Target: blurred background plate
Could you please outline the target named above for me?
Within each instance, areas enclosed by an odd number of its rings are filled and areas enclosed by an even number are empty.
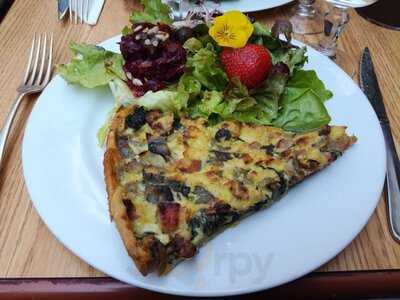
[[[280,6],[289,3],[295,0],[222,0],[219,7],[216,5],[214,1],[205,1],[206,5],[211,8],[218,8],[222,11],[237,10],[244,12],[251,12],[263,10],[272,8]]]
[[[7,12],[8,10],[11,6],[13,2],[13,0],[0,0],[0,23]]]

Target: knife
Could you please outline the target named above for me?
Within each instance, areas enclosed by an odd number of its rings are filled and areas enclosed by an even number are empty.
[[[59,20],[62,20],[68,10],[69,6],[69,0],[57,0],[58,2],[58,14]]]
[[[360,63],[360,82],[361,88],[366,95],[374,109],[380,122],[384,135],[387,151],[387,170],[385,186],[385,193],[387,205],[390,229],[393,237],[397,242],[400,242],[400,191],[399,187],[400,177],[400,164],[399,160],[386,111],[376,75],[374,69],[369,49],[365,48],[362,55]]]

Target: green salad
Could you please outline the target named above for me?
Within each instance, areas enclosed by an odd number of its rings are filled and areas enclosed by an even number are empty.
[[[158,109],[164,111],[173,111],[177,117],[184,114],[194,118],[203,117],[213,124],[225,120],[236,120],[248,123],[276,126],[288,131],[305,132],[320,128],[330,122],[330,117],[325,106],[325,101],[331,98],[332,94],[318,77],[315,71],[303,69],[307,59],[305,47],[296,47],[291,42],[291,24],[280,20],[270,29],[258,22],[252,22],[239,12],[228,12],[222,15],[210,15],[206,12],[202,13],[189,13],[187,18],[178,22],[173,22],[170,9],[159,0],[142,0],[144,11],[135,11],[130,18],[131,25],[124,28],[120,45],[121,53],[115,53],[94,45],[71,43],[70,48],[73,53],[71,62],[58,66],[58,72],[67,82],[89,88],[109,86],[115,98],[115,110],[122,105],[136,104],[149,109]],[[103,142],[107,132],[107,123],[99,132],[99,141]]]

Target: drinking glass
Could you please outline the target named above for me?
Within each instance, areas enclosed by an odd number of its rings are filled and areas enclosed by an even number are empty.
[[[323,29],[323,17],[319,10],[315,7],[315,0],[299,0],[297,5],[295,7],[290,20],[293,26],[293,32],[297,34],[312,34],[321,33]]]
[[[348,9],[362,7],[370,5],[378,1],[379,0],[324,0],[331,4],[329,9],[324,18],[324,29],[322,37],[317,44],[312,46],[319,51],[334,60],[346,73],[352,77],[355,73],[358,62],[354,60],[344,52],[337,49],[337,42],[340,35],[349,21]]]

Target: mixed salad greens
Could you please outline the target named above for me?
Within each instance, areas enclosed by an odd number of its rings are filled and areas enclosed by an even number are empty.
[[[58,66],[58,72],[68,83],[79,84],[87,88],[109,85],[116,100],[116,107],[133,103],[149,109],[159,109],[163,111],[173,111],[176,115],[185,114],[193,118],[202,117],[213,123],[223,120],[236,120],[248,123],[270,125],[296,132],[304,132],[320,128],[330,122],[330,117],[324,105],[325,101],[332,97],[332,93],[327,90],[315,71],[302,69],[307,60],[306,49],[297,47],[291,44],[291,27],[289,23],[282,21],[276,23],[271,30],[259,22],[249,23],[251,27],[246,44],[262,45],[268,51],[272,65],[265,80],[252,89],[245,86],[239,78],[230,78],[221,62],[221,53],[226,48],[220,46],[217,39],[210,35],[210,29],[218,16],[211,15],[206,12],[189,12],[187,19],[177,22],[172,21],[170,8],[158,0],[140,0],[144,6],[143,12],[134,12],[130,19],[132,26],[124,28],[120,44],[121,54],[108,51],[101,47],[93,45],[70,43],[74,57],[70,63]],[[99,131],[99,140],[104,141],[107,125]],[[285,40],[279,39],[284,34]]]

